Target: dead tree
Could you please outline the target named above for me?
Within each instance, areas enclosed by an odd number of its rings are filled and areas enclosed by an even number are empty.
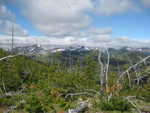
[[[14,42],[14,25],[12,25],[12,38],[11,47],[11,51],[13,54]]]
[[[101,59],[102,55],[102,53],[103,52],[99,51],[98,60],[100,65],[101,71],[99,75],[101,88],[100,91],[101,93],[104,92],[104,91],[105,87],[104,89],[105,85],[104,74],[104,65]]]
[[[0,58],[0,61],[4,60],[15,57],[20,56],[18,55],[8,55],[8,56]]]
[[[100,92],[103,93],[107,90],[108,86],[108,73],[109,69],[110,55],[108,50],[106,46],[105,47],[107,55],[107,62],[105,63],[103,63],[102,59],[102,55],[103,51],[99,50],[98,59],[98,61],[100,65],[101,71],[99,76],[100,80],[100,83],[101,87]]]
[[[148,83],[149,75],[143,75],[145,76],[141,76],[135,79],[134,80],[133,82],[142,87],[145,86],[143,85]]]
[[[135,70],[137,67],[139,65],[143,63],[145,64],[145,63],[150,57],[150,56],[148,56],[144,58],[135,64],[131,66],[126,70],[120,74],[118,79],[117,80],[117,84],[121,84],[121,83],[123,79],[123,76],[124,78],[127,74],[129,81],[129,86],[131,81],[130,76],[130,72],[131,70]],[[141,76],[138,75],[137,78],[138,81]]]
[[[140,109],[131,99],[133,97],[129,96],[128,97],[124,97],[124,99],[125,99],[136,109],[138,113],[142,113]]]
[[[33,53],[29,54],[20,54],[14,55],[10,55],[0,58],[0,61],[5,60],[11,58],[13,58],[19,56],[24,56],[28,57],[36,55],[37,54],[31,54]]]
[[[137,81],[136,83],[138,86],[140,81],[139,80],[141,73],[142,72],[138,72],[137,67],[134,67],[133,70],[134,70]],[[130,76],[129,72],[126,74],[128,75],[129,83],[130,85],[129,85],[131,89],[131,83]],[[133,61],[130,59],[128,55],[126,55],[132,67],[133,64]],[[141,57],[138,58],[143,59]],[[144,64],[146,64],[145,61]]]

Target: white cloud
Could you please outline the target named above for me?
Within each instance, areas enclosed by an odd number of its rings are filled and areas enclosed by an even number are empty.
[[[31,21],[33,25],[38,31],[43,33],[49,36],[59,37],[66,36],[73,36],[78,35],[78,34],[82,35],[85,34],[80,32],[88,28],[91,27],[91,23],[92,17],[89,16],[88,13],[96,13],[104,15],[109,15],[127,12],[128,11],[135,11],[139,10],[139,9],[133,1],[134,0],[11,0],[16,3],[17,3],[18,8],[20,5],[20,8],[23,14]]]
[[[21,36],[26,36],[28,34],[26,30],[21,27],[20,25],[8,20],[1,20],[0,18],[0,32],[4,34],[8,34],[11,35],[12,31],[12,25],[14,29],[14,35]]]
[[[105,34],[111,34],[112,33],[112,29],[110,28],[99,28],[92,27],[86,31],[92,34],[90,35],[94,35]]]
[[[99,14],[104,15],[110,16],[110,15],[122,13],[129,11],[138,11],[140,10],[133,1],[134,0],[95,0],[94,5],[94,11]]]
[[[139,9],[133,1],[134,0],[11,0],[14,2],[18,3],[17,5],[25,16],[31,21],[34,27],[43,34],[47,34],[47,36],[30,36],[24,37],[27,33],[27,31],[23,29],[20,25],[16,24],[15,20],[15,16],[5,7],[5,5],[0,2],[0,15],[2,15],[0,18],[0,31],[7,34],[11,34],[11,26],[13,22],[16,30],[15,43],[18,46],[35,44],[37,41],[43,45],[69,45],[73,44],[78,45],[82,45],[94,47],[99,47],[103,46],[103,43],[106,43],[108,47],[112,47],[135,46],[139,47],[140,46],[148,46],[148,44],[144,42],[135,40],[131,40],[128,38],[112,38],[111,34],[113,29],[109,28],[96,28],[92,27],[91,22],[92,17],[87,14],[88,11],[93,14],[95,12],[101,15],[105,15],[110,16],[110,15],[123,13],[129,11],[138,11]],[[0,45],[4,46],[5,45],[10,46],[11,42],[11,37],[4,35],[0,35]],[[21,37],[17,37],[21,35]]]
[[[14,35],[17,35],[22,36],[27,35],[27,31],[20,26],[20,25],[16,23],[15,19],[15,15],[10,12],[11,11],[7,9],[3,2],[0,2],[0,33],[7,34],[9,34],[10,35],[12,30],[10,29],[12,29],[12,25],[13,25],[15,30]]]
[[[150,9],[150,0],[141,0],[141,1],[145,7],[149,7]]]
[[[150,44],[150,40],[144,40],[146,41],[141,40],[131,39],[127,37],[116,38],[112,38],[111,35],[107,35],[103,34],[104,35],[101,35],[89,38],[83,37],[78,38],[70,36],[65,37],[61,38],[49,37],[43,36],[39,37],[35,36],[21,37],[14,37],[14,43],[15,47],[17,46],[21,46],[37,44],[37,43],[42,45],[44,47],[50,48],[52,46],[54,47],[55,45],[59,46],[63,46],[80,45],[92,47],[104,47],[104,43],[107,47],[112,48],[119,48],[124,47],[126,46],[135,48],[142,47],[150,47],[149,42]],[[11,36],[7,35],[9,36],[4,35],[0,35],[0,47],[6,48],[10,48],[11,46]]]
[[[68,35],[74,32],[76,32],[89,26],[90,20],[89,16],[85,13],[91,6],[91,1],[89,0],[43,0],[45,1],[41,0],[15,0],[19,3],[24,7],[21,7],[23,14],[30,19],[37,30],[50,36],[55,36]]]
[[[111,35],[112,31],[112,29],[110,28],[102,28],[91,27],[87,28],[84,30],[71,33],[70,35],[74,37],[81,38],[85,38],[83,37],[89,38],[87,37],[91,38],[89,37],[95,37],[101,35]]]

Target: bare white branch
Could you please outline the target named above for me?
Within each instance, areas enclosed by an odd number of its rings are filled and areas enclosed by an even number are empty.
[[[109,68],[110,56],[108,49],[105,44],[104,44],[106,51],[107,55],[107,59],[106,70],[105,76],[106,82],[105,80],[106,84],[106,88],[108,88],[108,74]]]
[[[26,95],[28,93],[24,93],[20,91],[21,92],[8,92],[1,95],[0,94],[0,98],[10,97],[20,95]]]
[[[140,64],[141,64],[150,58],[150,56],[148,56],[142,59],[142,60],[131,66],[126,70],[120,74],[119,79],[118,77],[117,83],[119,83],[123,76],[124,76],[133,69],[135,68]]]
[[[128,78],[129,82],[129,86],[131,89],[131,80],[129,71],[127,71]]]
[[[101,60],[102,52],[99,50],[98,60],[100,65],[101,71],[101,72],[99,75],[101,87],[104,83],[104,79],[103,81],[104,77],[104,65],[102,61]]]
[[[0,61],[11,58],[12,58],[20,55],[11,55],[4,57],[0,58]]]
[[[141,111],[135,103],[130,99],[132,97],[129,96],[124,98],[127,100],[134,108],[137,108],[135,109],[139,112],[137,113],[143,113]]]
[[[93,96],[93,94],[88,92],[82,92],[80,93],[70,93],[65,96],[65,100],[66,99],[70,96],[73,97],[74,96],[85,95],[89,96]]]
[[[10,55],[0,58],[0,61],[5,60],[11,58],[13,58],[19,56],[33,56],[37,54],[18,54],[16,55]]]

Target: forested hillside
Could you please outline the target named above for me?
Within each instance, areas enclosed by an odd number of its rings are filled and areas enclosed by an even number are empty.
[[[31,56],[21,55],[0,60],[0,113],[40,113],[123,113],[121,112],[130,113],[149,113],[150,111],[150,60],[148,55],[141,52],[132,52],[120,50],[113,50],[109,50],[109,63],[108,60],[108,55],[103,52],[100,55],[100,52],[96,50],[92,50],[87,52],[64,52],[50,53],[46,55]],[[0,49],[0,58],[6,57],[12,53]],[[101,83],[102,81],[101,74],[105,74],[106,73],[108,78],[104,80],[102,85]],[[109,69],[105,68],[109,65]],[[101,70],[104,68],[107,70]],[[109,71],[107,73],[104,71]],[[122,76],[120,80],[120,76]]]

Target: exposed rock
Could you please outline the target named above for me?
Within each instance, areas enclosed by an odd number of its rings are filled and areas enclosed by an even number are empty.
[[[90,105],[87,101],[82,101],[84,102],[80,102],[77,108],[73,109],[69,109],[66,113],[82,113],[88,110],[88,109]]]

